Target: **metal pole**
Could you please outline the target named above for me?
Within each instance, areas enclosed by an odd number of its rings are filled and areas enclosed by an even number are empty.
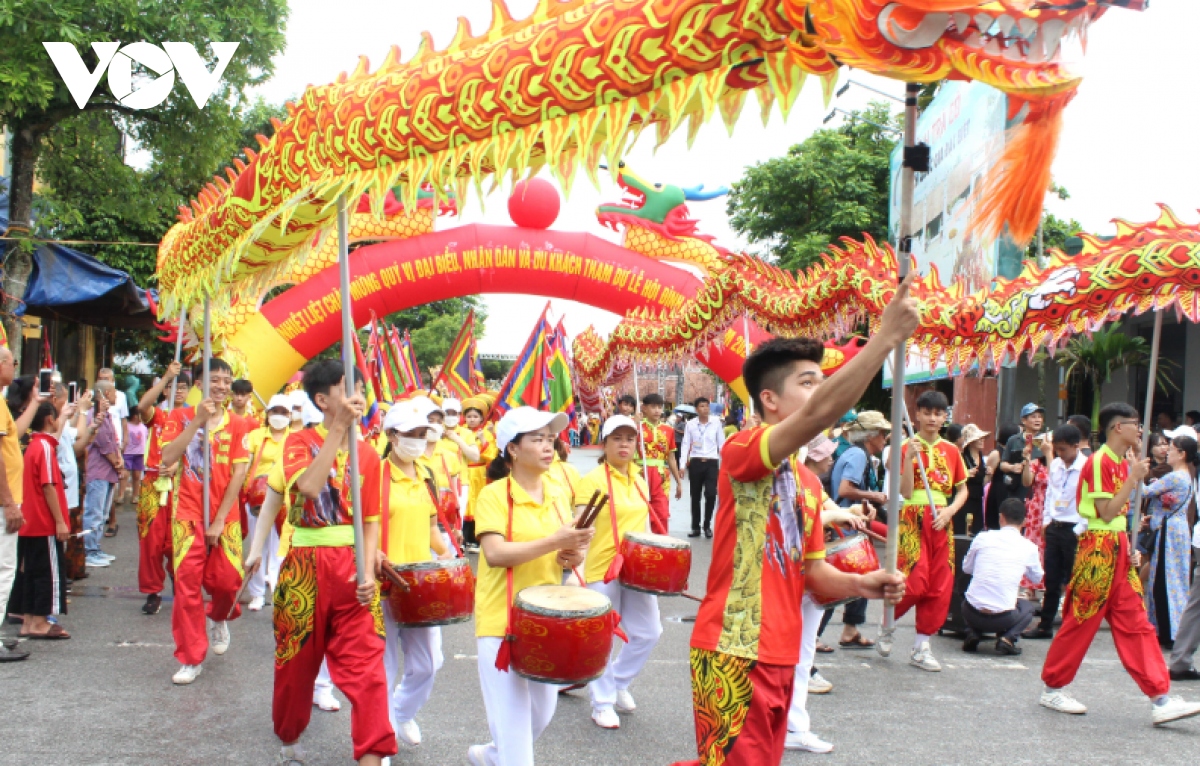
[[[635,396],[638,406],[635,410],[635,416],[644,417],[640,415],[640,407],[641,401],[637,365],[635,361],[633,365]],[[642,459],[642,466],[645,470],[645,462],[646,458],[644,446],[643,430],[641,420],[638,420],[638,445],[639,453]]]
[[[177,331],[177,337],[174,358],[175,363],[179,363],[181,358],[183,335],[183,330],[187,315],[187,308],[186,305],[181,308],[179,321]],[[172,381],[170,392],[170,396],[167,405],[167,411],[174,410],[174,404],[178,383],[178,374]]]
[[[1155,393],[1163,317],[1163,310],[1156,310],[1151,346],[1143,429],[1140,448],[1140,458],[1144,460],[1148,455],[1150,430],[1152,426],[1152,415]],[[1136,551],[1136,543],[1141,523],[1142,489],[1144,485],[1140,482],[1135,491],[1131,503],[1132,523],[1129,542],[1131,554]]]
[[[743,314],[743,334],[745,357],[748,358],[751,352],[748,324],[748,318],[746,314]],[[747,410],[750,416],[754,416],[754,405],[752,396],[747,396]]]
[[[345,194],[338,199],[337,217],[342,326],[342,356],[346,397],[354,396],[354,372],[355,360],[352,344],[357,342],[354,336],[348,244],[348,218]],[[352,520],[357,578],[360,585],[368,582],[364,549],[364,540],[357,443],[359,424],[355,418],[348,435],[348,480],[352,505]]]
[[[209,418],[207,413],[201,415],[198,411],[196,416],[204,416],[204,423],[202,431],[203,457],[203,505],[204,523],[206,534],[211,521],[211,468]],[[207,400],[211,397],[210,374],[209,367],[212,355],[211,344],[211,322],[210,299],[206,296],[204,300],[203,313],[203,338],[202,377],[203,399]]]
[[[896,347],[892,358],[893,385],[891,450],[889,455],[888,476],[888,535],[885,550],[884,568],[891,573],[898,572],[898,529],[901,503],[900,486],[902,423],[905,412],[905,369],[907,340]],[[915,172],[906,159],[903,164],[901,179],[899,227],[897,232],[898,280],[902,281],[908,276],[911,246],[909,235],[911,229]],[[904,150],[906,154],[916,143],[917,104],[920,84],[907,82],[905,94]],[[895,625],[895,609],[891,606],[885,606],[882,636],[886,636],[889,644]]]

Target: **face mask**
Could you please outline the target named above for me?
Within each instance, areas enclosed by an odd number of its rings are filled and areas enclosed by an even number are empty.
[[[402,459],[413,460],[424,454],[427,443],[425,439],[406,437],[395,437],[391,442],[393,449]]]
[[[300,422],[302,419],[302,413],[298,412],[292,412],[291,417],[291,422]]]
[[[290,422],[289,416],[280,414],[275,414],[268,417],[268,422],[271,428],[277,430],[281,430],[287,428]]]
[[[426,438],[429,443],[436,443],[441,438],[443,430],[443,426],[439,424],[430,424],[427,431]]]
[[[445,416],[445,424],[447,428],[454,428],[458,426],[460,420],[458,416]]]

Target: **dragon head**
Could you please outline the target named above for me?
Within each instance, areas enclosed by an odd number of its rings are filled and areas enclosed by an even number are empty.
[[[714,190],[705,190],[702,185],[687,189],[674,185],[649,182],[636,174],[620,162],[616,177],[618,183],[626,193],[625,199],[618,203],[602,205],[597,208],[597,216],[600,223],[614,229],[621,224],[652,228],[673,239],[688,237],[711,239],[697,233],[697,220],[689,218],[686,201],[712,199],[729,192],[724,186]]]

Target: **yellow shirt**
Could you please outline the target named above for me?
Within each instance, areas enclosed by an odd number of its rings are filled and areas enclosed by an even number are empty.
[[[471,467],[481,467],[485,468],[499,453],[493,428],[491,424],[487,424],[477,432],[471,432],[474,444],[480,448],[480,462],[477,464],[467,464]]]
[[[281,437],[276,438],[271,435],[269,427],[262,427],[251,432],[248,439],[249,464],[254,467],[253,475],[247,474],[247,483],[256,476],[269,475],[272,468],[278,461],[282,454],[283,446],[289,432],[285,430]],[[256,455],[259,458],[255,466]],[[261,456],[258,455],[261,448]]]
[[[462,464],[459,458],[457,447],[450,442],[450,450],[442,449],[440,441],[433,456],[423,455],[416,459],[416,463],[427,468],[433,472],[438,490],[448,490],[452,489],[451,478],[458,478],[462,470]]]
[[[385,550],[388,560],[396,564],[406,564],[430,561],[431,519],[436,519],[437,511],[424,479],[427,473],[422,467],[416,466],[418,479],[411,478],[389,459],[381,464],[380,490],[387,493],[387,506],[381,502],[380,507],[388,509],[388,533]]]
[[[569,499],[559,493],[554,483],[543,479],[543,503],[537,503],[515,481],[503,480],[487,485],[480,493],[475,510],[476,536],[482,538],[484,534],[494,533],[511,542],[533,542],[553,534],[572,516]],[[491,567],[486,560],[486,554],[481,551],[478,563],[475,605],[476,637],[503,637],[507,623],[509,602],[506,581],[507,569]],[[562,569],[557,562],[557,552],[552,552],[513,568],[513,597],[524,588],[540,585],[556,585],[562,582]],[[512,540],[507,535],[509,510],[507,489],[511,486],[513,502]]]
[[[16,433],[16,424],[5,400],[0,397],[0,453],[3,457],[7,483],[14,503],[19,504],[23,503],[23,474],[24,462],[19,443],[20,434]]]
[[[639,467],[630,464],[631,476],[627,476],[605,464],[599,466],[583,478],[575,498],[576,505],[586,505],[597,488],[604,494],[609,494],[608,476],[605,469],[610,468],[612,495],[594,523],[595,534],[587,552],[584,576],[588,583],[602,581],[617,551],[618,542],[613,539],[612,524],[612,512],[615,505],[618,541],[628,532],[649,532],[649,489]]]
[[[547,474],[558,486],[561,492],[567,497],[574,498],[579,492],[582,479],[577,468],[567,462],[559,460],[557,454]]]

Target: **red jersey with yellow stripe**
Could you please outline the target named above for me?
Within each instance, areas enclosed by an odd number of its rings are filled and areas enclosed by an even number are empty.
[[[294,482],[312,463],[321,449],[328,431],[322,424],[290,433],[284,444],[281,460],[273,467],[268,481],[270,488],[285,496],[285,501],[290,502],[287,519],[294,527],[313,529],[352,524],[351,499],[347,490],[348,450],[338,451],[331,475],[316,499],[302,498],[293,486]],[[380,494],[379,490],[380,470],[380,459],[367,441],[359,440],[357,444],[364,521],[373,521],[379,518]]]

